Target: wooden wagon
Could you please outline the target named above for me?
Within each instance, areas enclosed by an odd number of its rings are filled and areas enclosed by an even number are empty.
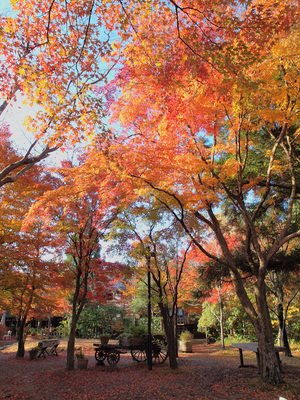
[[[131,353],[132,359],[138,362],[145,362],[147,359],[147,337],[143,337],[141,338],[133,338],[126,342],[120,340],[119,344],[94,344],[95,350],[95,357],[98,363],[99,364],[103,364],[105,360],[111,365],[118,363],[120,359],[120,355],[129,352]],[[164,336],[160,335],[152,335],[152,364],[160,364],[164,363],[168,356],[167,342]]]

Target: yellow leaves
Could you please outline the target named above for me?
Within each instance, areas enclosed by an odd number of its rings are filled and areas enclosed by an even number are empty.
[[[274,123],[279,123],[288,122],[291,124],[295,123],[297,118],[297,113],[300,103],[298,94],[300,86],[300,75],[299,71],[300,61],[300,31],[298,26],[295,26],[289,33],[282,37],[278,37],[270,52],[265,60],[253,70],[259,80],[256,93],[257,104],[259,105],[258,114],[263,121]]]
[[[264,108],[266,109],[259,110],[258,113],[263,120],[272,123],[279,123],[283,124],[287,119],[287,114],[285,110],[276,109],[272,109]]]
[[[113,42],[111,46],[113,50],[120,50],[122,48],[122,44],[118,41],[114,41],[116,42]]]
[[[26,75],[26,71],[25,68],[21,68],[19,69],[19,73],[21,76],[25,76]]]
[[[235,160],[236,159],[230,158],[228,159],[227,159],[221,169],[219,176],[222,181],[226,181],[231,178],[233,178],[235,177],[240,166],[240,163]]]
[[[294,134],[294,141],[299,144],[300,142],[300,128],[298,128]]]
[[[274,160],[273,165],[272,163],[271,171],[277,175],[278,174],[279,174],[283,175],[288,169],[288,165],[283,164],[280,160],[276,159],[278,160]]]

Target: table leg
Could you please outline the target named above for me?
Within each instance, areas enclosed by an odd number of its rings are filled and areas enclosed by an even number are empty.
[[[243,352],[243,351],[240,347],[239,349],[240,363],[239,368],[240,368],[244,367]]]
[[[38,357],[39,359],[41,357],[46,358],[46,357],[45,353],[46,349],[42,349],[39,354]]]

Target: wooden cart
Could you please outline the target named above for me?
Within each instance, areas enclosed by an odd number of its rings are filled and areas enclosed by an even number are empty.
[[[95,358],[99,364],[103,364],[106,359],[109,365],[118,364],[120,358],[120,354],[130,352],[133,359],[138,362],[145,362],[147,359],[147,337],[142,337],[137,343],[133,340],[127,344],[119,343],[121,344],[94,344],[95,350]],[[160,335],[153,335],[152,340],[152,360],[153,364],[160,364],[164,363],[168,356],[167,342],[164,336]]]

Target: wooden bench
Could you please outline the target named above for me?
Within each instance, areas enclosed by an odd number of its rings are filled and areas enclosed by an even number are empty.
[[[58,356],[57,349],[58,346],[60,342],[59,340],[46,340],[48,341],[43,341],[39,342],[38,346],[40,351],[38,355],[38,358],[42,357],[46,358],[46,356]]]
[[[232,343],[232,347],[237,348],[239,349],[240,363],[239,368],[245,367],[249,367],[249,365],[245,365],[244,363],[243,354],[243,350],[255,352],[256,356],[258,372],[260,372],[259,353],[258,343],[256,342],[252,342],[254,343]],[[286,348],[284,347],[279,346],[275,346],[276,356],[280,372],[282,372],[282,368],[280,359],[279,354],[279,352],[285,352],[286,354]]]

